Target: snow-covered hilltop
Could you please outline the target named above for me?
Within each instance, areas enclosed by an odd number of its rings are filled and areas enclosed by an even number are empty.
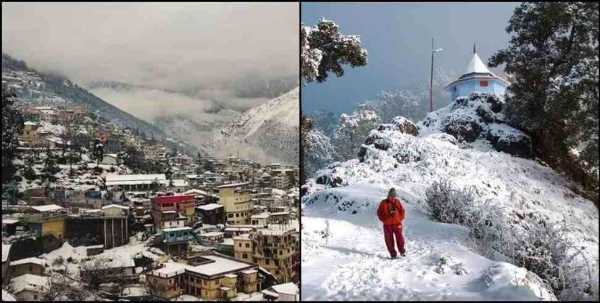
[[[234,153],[238,150],[244,153],[248,152],[250,158],[259,161],[280,161],[286,163],[298,163],[299,101],[299,87],[279,97],[253,108],[245,112],[228,126],[221,130],[219,134],[215,134],[215,144],[223,152]]]
[[[459,98],[447,106],[430,114],[416,125],[400,117],[371,131],[356,160],[332,164],[316,173],[304,186],[302,245],[303,294],[305,299],[347,300],[506,300],[598,299],[598,211],[592,202],[575,193],[571,182],[536,159],[532,159],[530,140],[526,134],[505,124],[502,112],[503,100],[484,94],[474,94],[466,98]],[[407,212],[404,233],[407,244],[407,257],[395,261],[388,258],[381,225],[376,216],[376,208],[390,187],[396,188]]]

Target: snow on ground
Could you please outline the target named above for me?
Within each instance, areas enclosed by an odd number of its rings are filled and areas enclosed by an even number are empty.
[[[327,194],[323,193],[313,206],[304,209],[302,240],[302,292],[304,300],[527,300],[556,299],[536,283],[515,274],[524,271],[508,263],[492,261],[473,252],[468,246],[468,232],[466,228],[456,225],[432,222],[414,203],[415,196],[399,188],[399,194],[403,199],[407,217],[403,234],[407,242],[407,256],[396,260],[390,260],[384,243],[382,228],[375,215],[375,210],[381,198],[385,196],[387,187],[369,184],[356,184],[350,187],[331,189],[332,197],[344,197],[363,202],[363,211],[368,210],[372,214],[350,215],[331,208],[326,201]],[[443,273],[436,272],[441,262],[442,257],[448,261]],[[329,239],[323,239],[319,233],[325,229],[329,221]]]
[[[354,159],[341,163],[334,163],[316,173],[314,179],[309,179],[305,187],[307,194],[303,197],[302,264],[302,293],[305,300],[525,300],[557,299],[543,288],[537,276],[513,265],[501,262],[503,256],[495,256],[496,260],[489,260],[475,249],[466,227],[436,222],[429,218],[425,205],[425,191],[433,182],[444,179],[450,180],[457,188],[473,187],[476,206],[484,208],[486,203],[499,207],[503,216],[510,218],[538,218],[553,225],[563,219],[573,230],[568,235],[582,250],[584,258],[579,257],[570,261],[574,266],[588,262],[592,265],[592,277],[598,277],[598,211],[594,204],[570,190],[573,186],[568,180],[540,162],[496,151],[487,140],[480,138],[470,143],[459,143],[455,137],[441,132],[452,113],[458,116],[474,115],[458,105],[453,113],[454,103],[428,115],[426,128],[421,122],[420,135],[414,136],[392,129],[372,130],[379,138],[373,145],[364,145],[364,162]],[[396,260],[388,260],[381,225],[376,216],[376,208],[390,187],[395,187],[407,211],[404,233],[407,241],[407,257]],[[482,125],[492,131],[511,135],[520,134],[503,125]],[[334,188],[316,183],[322,175],[327,180],[341,179],[341,187]],[[327,221],[331,236],[327,241],[322,238],[322,232],[327,229]],[[521,225],[515,224],[517,233],[528,233]]]
[[[90,259],[109,258],[112,260],[111,264],[131,264],[133,258],[139,255],[145,256],[154,260],[158,260],[160,256],[152,252],[146,247],[144,242],[139,241],[132,235],[128,244],[106,250],[102,253],[88,258],[86,246],[73,247],[66,241],[61,247],[46,254],[39,256],[46,260],[53,270],[64,270],[65,266],[70,277],[74,279],[79,279],[81,267],[84,263]],[[64,263],[60,264],[56,260],[62,258]],[[71,258],[71,263],[67,260]]]

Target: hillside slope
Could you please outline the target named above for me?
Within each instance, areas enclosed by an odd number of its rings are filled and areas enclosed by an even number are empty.
[[[28,67],[24,62],[16,60],[6,54],[2,54],[2,76],[3,84],[15,88],[18,96],[22,100],[33,103],[63,105],[71,104],[88,106],[89,110],[122,127],[138,128],[142,132],[159,136],[164,136],[165,134],[151,124],[139,119],[101,99],[64,77],[46,73],[42,73]]]
[[[216,130],[221,129],[241,113],[234,110],[224,108],[214,101],[190,97],[179,92],[111,81],[89,83],[89,90],[116,106],[134,114],[138,118],[151,123],[169,136],[186,142],[204,154],[210,153],[213,145],[212,136]]]
[[[527,136],[502,122],[502,101],[483,95],[456,100],[446,107],[430,114],[420,124],[417,137],[407,133],[405,119],[397,118],[395,124],[383,125],[372,131],[362,148],[358,159],[333,164],[317,172],[304,186],[303,207],[302,256],[303,292],[307,299],[336,300],[546,300],[559,298],[598,299],[598,211],[594,204],[571,190],[571,182],[542,163],[530,158]],[[470,188],[473,196],[469,210],[491,221],[499,236],[481,246],[467,226],[436,222],[426,202],[426,194],[431,185],[440,180],[449,180],[459,189]],[[538,241],[551,245],[563,239],[538,239],[541,227],[557,225],[570,227],[564,237],[574,245],[564,247],[563,252],[554,252],[562,265],[569,284],[559,295],[553,288],[550,282],[514,264],[508,253],[525,254]],[[395,187],[407,211],[404,232],[407,243],[407,257],[396,260],[388,260],[381,225],[376,216],[376,208],[390,187]]]
[[[220,152],[233,153],[239,151],[240,155],[245,154],[251,159],[259,161],[281,162],[289,164],[298,164],[299,124],[299,87],[291,91],[281,96],[249,110],[244,113],[230,124],[215,135],[216,146],[222,147]]]

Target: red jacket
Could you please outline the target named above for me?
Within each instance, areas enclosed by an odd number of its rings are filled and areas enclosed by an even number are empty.
[[[403,220],[405,216],[405,212],[398,198],[388,198],[381,201],[379,206],[377,212],[378,217],[384,225],[401,225]],[[393,213],[391,213],[391,208],[397,210]]]

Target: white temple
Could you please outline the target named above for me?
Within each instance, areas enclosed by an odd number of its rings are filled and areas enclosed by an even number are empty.
[[[497,76],[488,69],[477,54],[475,46],[473,48],[473,55],[468,65],[465,73],[456,80],[447,85],[446,88],[450,93],[452,102],[458,97],[467,96],[474,92],[495,94],[499,96],[504,94],[509,83],[505,80]]]

